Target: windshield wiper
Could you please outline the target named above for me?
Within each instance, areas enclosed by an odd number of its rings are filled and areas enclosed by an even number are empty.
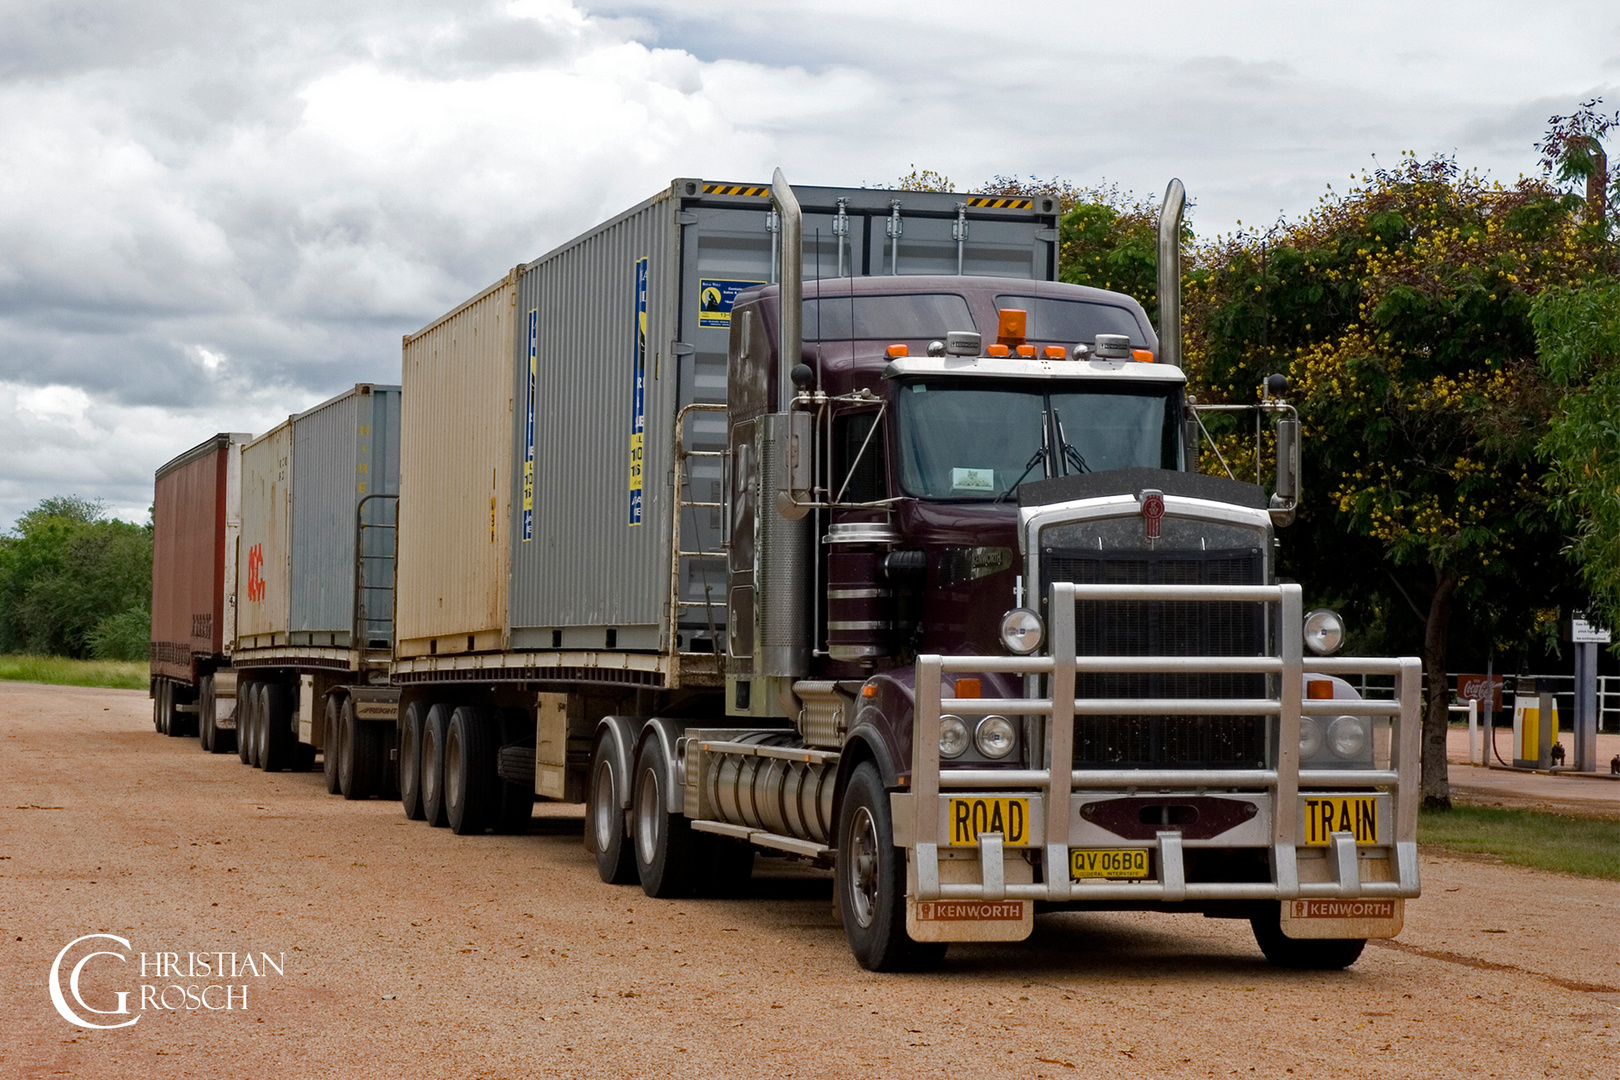
[[[1086,473],[1091,471],[1087,465],[1083,456],[1074,446],[1067,441],[1060,415],[1054,406],[1053,413],[1059,442],[1062,452],[1062,459],[1065,465],[1073,465],[1079,473]]]
[[[1006,500],[1019,486],[1035,467],[1046,462],[1050,454],[1050,446],[1047,428],[1043,422],[1041,444],[1026,464],[1025,468],[1018,478],[993,501],[999,503]]]

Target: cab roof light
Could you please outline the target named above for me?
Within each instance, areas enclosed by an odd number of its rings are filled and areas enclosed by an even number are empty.
[[[1004,309],[999,312],[998,343],[1008,347],[1022,345],[1026,339],[1027,312],[1019,309]]]
[[[892,344],[887,347],[887,356],[892,359],[893,358],[905,357],[909,356],[909,347],[905,344]]]
[[[1068,354],[1066,350],[1063,346],[1053,345],[1049,345],[1044,347],[1044,357],[1048,359],[1063,360],[1067,358]]]
[[[1010,353],[1009,347],[1004,344],[992,344],[986,347],[986,355],[990,357],[1008,357]]]
[[[1137,349],[1132,349],[1132,359],[1137,362],[1148,363],[1155,363],[1155,358],[1151,350]]]
[[[1035,346],[1028,344],[1021,344],[1016,346],[1016,352],[1019,357],[1032,358],[1036,357],[1036,350]]]

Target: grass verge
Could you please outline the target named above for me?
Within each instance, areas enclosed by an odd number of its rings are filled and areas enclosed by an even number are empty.
[[[149,683],[149,664],[139,661],[82,660],[55,656],[12,654],[0,656],[0,680],[21,681],[58,685],[145,690]]]
[[[1420,814],[1418,837],[1421,843],[1438,845],[1459,852],[1484,854],[1527,868],[1620,882],[1620,822],[1575,818],[1527,810],[1455,806],[1450,810],[1425,810]]]

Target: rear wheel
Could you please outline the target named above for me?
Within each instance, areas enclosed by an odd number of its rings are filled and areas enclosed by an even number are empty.
[[[622,775],[613,748],[613,735],[605,729],[598,733],[593,747],[588,800],[587,828],[591,830],[592,845],[601,881],[611,884],[630,884],[638,879],[633,846],[626,835],[625,814],[621,804],[628,778]]]
[[[865,761],[853,771],[840,810],[838,825],[837,885],[846,938],[859,964],[870,971],[926,970],[938,966],[945,954],[945,944],[914,942],[906,932],[905,862],[902,851],[894,845],[889,799],[875,765]]]
[[[1294,939],[1285,935],[1280,928],[1280,902],[1266,902],[1251,918],[1251,926],[1257,942],[1268,962],[1276,966],[1301,970],[1338,970],[1350,966],[1358,959],[1365,946],[1365,939]]]
[[[526,785],[512,782],[501,777],[498,763],[495,770],[497,795],[492,808],[493,818],[491,824],[496,832],[504,834],[520,834],[527,831],[532,817],[535,794],[535,786],[532,778]],[[527,750],[526,756],[531,767],[534,760],[534,723],[525,709],[505,708],[496,712],[496,727],[500,733],[499,744],[495,752],[497,764],[501,754],[508,746],[525,745]]]
[[[339,781],[343,796],[348,800],[361,800],[370,798],[377,791],[378,761],[378,733],[374,725],[359,722],[353,698],[345,696],[340,707]]]
[[[160,678],[153,681],[151,689],[151,697],[153,705],[152,713],[154,730],[160,734],[163,733],[162,693],[166,680]]]
[[[693,890],[697,849],[690,823],[683,815],[668,813],[669,775],[667,759],[661,742],[655,735],[645,739],[637,756],[632,800],[634,845],[637,871],[646,894],[657,899],[689,895]]]
[[[323,773],[328,793],[336,795],[341,793],[338,766],[341,741],[341,700],[339,695],[327,695],[324,706],[322,745]]]
[[[198,722],[200,747],[205,753],[216,753],[217,731],[214,710],[214,677],[210,675],[201,679],[198,700]]]
[[[425,817],[422,794],[422,744],[428,707],[423,702],[412,702],[407,708],[400,731],[399,776],[400,797],[405,816],[411,820],[421,820]]]
[[[254,716],[252,762],[256,768],[265,769],[268,754],[268,707],[269,685],[265,683],[256,683],[254,689]]]
[[[432,826],[441,827],[448,825],[444,795],[444,768],[445,746],[452,707],[441,702],[430,707],[425,718],[421,756],[421,783],[424,817]]]
[[[449,722],[444,760],[444,800],[448,825],[458,835],[482,833],[492,820],[491,805],[497,793],[495,786],[499,781],[495,767],[495,748],[493,744],[489,710],[472,706],[462,706],[455,709]]]

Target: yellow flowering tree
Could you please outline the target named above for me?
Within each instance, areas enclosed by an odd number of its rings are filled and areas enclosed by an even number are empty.
[[[1556,190],[1539,181],[1493,184],[1447,160],[1405,157],[1396,168],[1374,171],[1341,196],[1330,192],[1310,215],[1265,233],[1245,232],[1206,247],[1189,277],[1187,364],[1200,394],[1216,400],[1250,401],[1267,372],[1287,373],[1303,424],[1307,500],[1285,548],[1284,572],[1301,578],[1312,596],[1352,609],[1384,647],[1417,648],[1427,677],[1423,762],[1424,802],[1448,807],[1445,747],[1455,609],[1467,602],[1466,634],[1485,645],[1523,639],[1567,587],[1536,449],[1556,396],[1537,364],[1529,308],[1537,292],[1583,278],[1591,269],[1591,245]],[[1230,429],[1221,440],[1230,457],[1253,469],[1253,439]]]

